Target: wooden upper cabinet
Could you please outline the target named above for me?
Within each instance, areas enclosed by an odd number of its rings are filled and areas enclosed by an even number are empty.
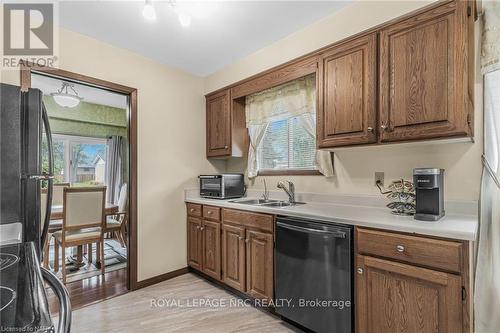
[[[380,39],[380,141],[385,142],[472,135],[472,99],[469,92],[470,68],[470,57],[474,56],[469,50],[474,41],[468,41],[469,35],[470,19],[467,8],[471,4],[466,1],[454,1],[414,16],[381,30]]]
[[[207,157],[217,157],[226,156],[231,154],[231,118],[230,91],[228,89],[218,93],[211,95],[206,98],[207,145]]]
[[[462,316],[461,277],[456,275],[365,256],[357,255],[356,289],[356,315],[357,327],[356,331],[365,333],[376,332],[392,333],[403,332],[421,333],[434,332],[451,333],[462,332]]]
[[[371,143],[376,141],[376,102],[377,80],[376,76],[377,56],[377,35],[373,33],[333,47],[320,57],[318,86],[319,100],[317,119],[317,136],[318,146],[322,148]]]

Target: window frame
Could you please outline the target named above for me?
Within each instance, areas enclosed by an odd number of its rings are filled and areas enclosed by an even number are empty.
[[[296,175],[321,175],[320,171],[316,168],[292,168],[270,169],[261,169],[259,168],[257,172],[258,177],[259,176],[281,176],[281,175],[285,176]],[[288,129],[288,137],[290,134],[290,129]],[[315,151],[317,149],[316,145],[315,147]]]
[[[102,144],[106,146],[106,159],[108,154],[108,143],[106,138],[80,136],[76,135],[60,134],[56,133],[52,134],[52,140],[63,141],[64,147],[64,182],[70,182],[71,178],[70,174],[71,166],[71,152],[75,144]],[[107,179],[105,178],[104,182],[106,183]]]

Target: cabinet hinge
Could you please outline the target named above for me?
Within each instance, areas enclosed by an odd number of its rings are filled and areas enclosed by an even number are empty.
[[[468,6],[467,9],[467,15],[469,18],[472,14],[472,10],[471,6]]]
[[[462,302],[465,303],[467,298],[467,292],[465,287],[463,285],[462,288]]]
[[[471,115],[469,112],[467,115],[467,124],[470,125],[471,123]]]

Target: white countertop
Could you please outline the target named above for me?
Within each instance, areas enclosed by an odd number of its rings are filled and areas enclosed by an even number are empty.
[[[365,206],[361,205],[342,203],[299,200],[306,202],[306,204],[281,208],[251,205],[230,202],[234,200],[242,200],[244,198],[224,200],[202,198],[194,191],[186,190],[185,195],[185,201],[198,204],[211,205],[242,210],[297,217],[307,218],[373,228],[419,234],[454,239],[472,241],[476,240],[478,225],[478,218],[477,214],[450,213],[438,221],[434,222],[418,221],[411,217],[393,215],[388,208],[384,207]],[[250,194],[245,199],[258,198]]]

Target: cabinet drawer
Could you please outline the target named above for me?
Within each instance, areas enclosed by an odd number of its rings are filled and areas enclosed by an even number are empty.
[[[190,216],[201,217],[202,215],[202,206],[198,204],[194,204],[188,203],[186,204],[187,208],[187,214]]]
[[[210,219],[219,221],[220,219],[220,209],[219,207],[209,206],[203,206],[203,217],[207,219]]]
[[[431,239],[423,237],[417,236],[404,235],[381,231],[357,228],[357,249],[358,253],[394,259],[423,266],[425,266],[447,271],[460,273],[461,269],[461,259],[462,243],[450,241]]]
[[[273,221],[274,219],[272,215],[263,214],[237,210],[231,209],[223,209],[222,218],[224,223],[229,223],[236,224],[259,229],[264,230],[269,232],[273,232]]]

